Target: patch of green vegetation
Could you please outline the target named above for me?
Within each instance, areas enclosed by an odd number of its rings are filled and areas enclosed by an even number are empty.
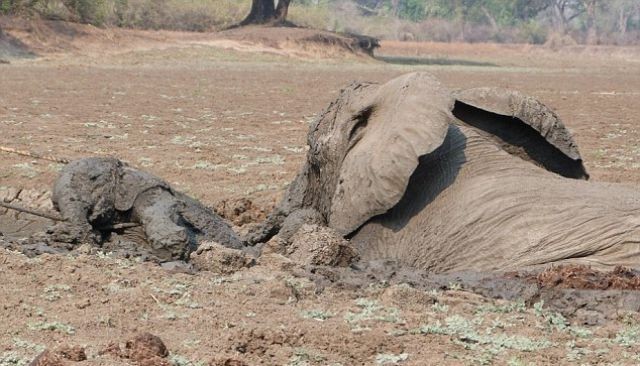
[[[354,313],[350,311],[345,314],[344,318],[348,323],[358,325],[358,323],[366,321],[377,321],[401,324],[403,321],[400,315],[400,311],[395,307],[387,308],[383,307],[377,300],[362,298],[356,299],[356,305],[361,309],[360,312]]]
[[[189,293],[185,293],[184,295],[177,300],[176,300],[174,304],[177,305],[187,308],[192,309],[199,309],[203,307],[200,304],[196,302],[191,299],[191,294]]]
[[[197,160],[190,169],[199,170],[208,170],[215,171],[222,168],[225,168],[229,165],[225,164],[214,164],[207,161],[201,160]]]
[[[426,294],[433,297],[438,297],[442,294],[436,289],[432,289],[427,291],[426,290]]]
[[[283,149],[285,150],[296,154],[305,152],[305,147],[293,146],[284,146]]]
[[[295,302],[299,301],[302,297],[304,291],[306,287],[306,283],[301,279],[293,277],[289,277],[284,280],[284,285],[291,291],[291,295],[288,300],[288,303]]]
[[[377,354],[375,358],[375,361],[377,365],[384,365],[397,364],[401,362],[405,361],[409,358],[409,354],[405,353],[401,353],[403,354]]]
[[[613,340],[613,342],[624,347],[630,347],[640,345],[640,326],[628,326],[622,330],[618,332]]]
[[[192,300],[190,291],[190,285],[178,282],[171,282],[167,288],[160,288],[153,285],[151,288],[153,292],[167,296],[170,298],[175,300],[168,303],[161,301],[157,297],[152,295],[152,297],[164,312],[164,313],[161,317],[172,321],[181,318],[188,318],[189,314],[183,311],[177,311],[178,306],[189,309],[199,309],[203,306]]]
[[[23,340],[19,338],[14,338],[13,341],[15,347],[20,348],[31,351],[38,354],[44,351],[46,347],[43,345],[38,344],[28,341]]]
[[[183,356],[175,354],[171,354],[169,358],[169,360],[173,366],[205,366],[206,364],[205,362],[197,361],[197,362],[189,360],[189,359]]]
[[[75,334],[75,328],[67,324],[62,323],[56,321],[52,322],[41,322],[33,323],[29,324],[29,328],[33,330],[39,330],[56,331],[64,333],[71,335]]]
[[[582,358],[592,352],[588,349],[583,347],[577,347],[574,340],[567,342],[566,347],[567,351],[566,358],[569,361],[573,362],[581,360]]]
[[[491,350],[496,354],[508,349],[510,349],[527,352],[532,352],[551,347],[553,343],[546,340],[538,340],[516,335],[509,335],[502,333],[494,334],[492,328],[488,328],[483,332],[479,332],[475,327],[474,323],[459,315],[453,315],[446,318],[444,326],[439,322],[430,325],[426,325],[419,328],[419,332],[423,334],[448,335],[455,337],[454,341],[468,349],[476,349],[483,346],[485,350]]]
[[[524,366],[535,365],[532,363],[527,363],[519,358],[515,357],[511,357],[507,362],[507,366]]]
[[[157,293],[161,293],[175,298],[177,297],[181,297],[188,292],[190,286],[186,284],[178,282],[174,282],[170,284],[168,289],[156,287],[152,287],[152,290]]]
[[[278,155],[274,155],[272,156],[262,157],[258,157],[255,159],[255,163],[260,164],[265,164],[280,165],[284,164],[285,160],[282,156]]]
[[[55,301],[61,298],[62,297],[61,292],[69,292],[71,291],[71,287],[67,285],[61,284],[59,285],[52,285],[45,287],[44,292],[41,296],[43,298],[51,302]]]
[[[298,348],[294,350],[294,354],[290,359],[288,366],[305,366],[310,365],[310,362],[317,363],[322,363],[326,361],[326,357],[322,355],[308,350],[304,348]]]
[[[539,302],[535,303],[533,307],[536,317],[543,319],[545,323],[550,329],[554,329],[558,331],[566,331],[569,327],[568,323],[565,317],[561,314],[557,312],[552,312],[544,308],[544,299]]]
[[[431,307],[434,312],[441,313],[447,313],[449,310],[449,306],[445,304],[438,303],[434,303]]]
[[[324,321],[334,316],[331,312],[329,312],[321,310],[309,310],[307,311],[303,311],[301,314],[303,318],[309,319],[313,319],[319,321]]]
[[[31,360],[20,356],[20,355],[14,352],[7,352],[0,355],[0,366],[25,366],[29,364]]]
[[[593,334],[594,333],[590,330],[585,328],[571,326],[568,328],[570,333],[579,338],[590,338]]]

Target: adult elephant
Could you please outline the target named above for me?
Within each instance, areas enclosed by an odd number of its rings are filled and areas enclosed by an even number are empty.
[[[277,234],[286,241],[302,223],[314,223],[328,226],[352,241],[363,259],[392,259],[404,264],[439,272],[465,270],[506,270],[559,262],[574,262],[603,266],[638,266],[640,262],[640,192],[631,186],[590,182],[574,140],[557,115],[537,100],[509,90],[484,88],[451,93],[430,75],[415,73],[402,76],[382,85],[357,83],[351,85],[319,116],[308,135],[309,150],[305,164],[281,202],[265,223],[247,239],[256,243]]]

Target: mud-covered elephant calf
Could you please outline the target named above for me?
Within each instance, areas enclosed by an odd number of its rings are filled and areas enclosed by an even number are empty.
[[[230,227],[221,217],[195,200],[174,190],[164,181],[148,173],[137,170],[114,158],[93,157],[73,161],[64,168],[54,185],[52,198],[54,206],[65,220],[51,228],[50,232],[54,235],[54,240],[75,243],[89,242],[100,243],[110,227],[118,223],[129,222],[139,223],[143,228],[149,253],[161,261],[167,261],[188,258],[189,253],[196,249],[199,241],[212,240],[229,247],[237,249],[242,248],[243,244]]]

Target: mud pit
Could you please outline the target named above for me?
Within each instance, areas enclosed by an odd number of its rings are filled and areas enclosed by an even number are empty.
[[[404,364],[548,364],[637,363],[637,293],[604,285],[597,291],[575,286],[562,290],[538,281],[538,273],[490,275],[470,273],[435,276],[387,263],[373,263],[345,268],[305,266],[273,252],[248,267],[223,273],[204,271],[191,275],[101,251],[79,250],[71,255],[41,255],[30,259],[12,251],[0,250],[0,275],[3,279],[0,339],[0,360],[32,360],[43,346],[56,351],[59,345],[84,345],[90,365],[126,365],[132,360],[102,352],[111,342],[126,350],[126,342],[145,330],[162,338],[169,350],[171,364],[249,365]],[[318,63],[268,55],[223,51],[205,46],[179,46],[178,40],[166,49],[132,49],[118,55],[63,54],[40,61],[0,65],[13,71],[0,75],[2,145],[69,158],[112,155],[165,179],[169,185],[215,208],[242,232],[270,210],[303,161],[308,123],[350,79],[383,81],[410,69],[400,66],[334,61]],[[628,49],[622,53],[572,50],[563,53],[505,48],[496,53],[493,46],[388,44],[386,48],[400,55],[443,53],[450,57],[489,61],[501,67],[421,67],[434,73],[451,88],[493,85],[518,89],[537,96],[556,109],[576,135],[592,180],[639,182],[634,146],[640,135],[635,126],[634,104],[640,85],[637,55]],[[0,185],[24,188],[18,203],[47,210],[36,201],[47,193],[61,166],[5,154],[0,161]],[[52,224],[23,214],[0,215],[1,231],[13,240]],[[611,278],[627,273],[595,274],[590,270],[569,270],[581,279]],[[575,64],[576,51],[590,55],[582,65]],[[248,198],[252,205],[232,204]]]

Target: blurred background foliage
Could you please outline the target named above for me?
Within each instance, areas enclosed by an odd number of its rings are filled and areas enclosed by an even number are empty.
[[[640,44],[640,0],[292,0],[288,18],[298,25],[333,31],[359,33],[386,39],[417,41],[528,43],[540,44],[548,42],[627,45]],[[239,22],[249,11],[251,0],[0,0],[0,13],[7,15],[45,18],[87,23],[99,26],[113,26],[146,29],[201,31],[219,30]]]

